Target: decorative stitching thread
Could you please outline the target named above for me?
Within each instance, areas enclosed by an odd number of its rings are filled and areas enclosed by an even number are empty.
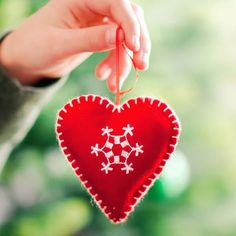
[[[139,156],[139,153],[143,153],[143,145],[139,145],[137,142],[135,147],[131,146],[128,139],[128,135],[133,136],[133,133],[134,127],[130,126],[130,124],[127,124],[127,126],[122,128],[125,132],[121,135],[112,135],[113,129],[108,127],[102,128],[102,136],[107,135],[106,141],[105,143],[100,149],[99,144],[95,144],[95,146],[91,146],[92,152],[91,150],[91,154],[96,154],[94,155],[99,156],[99,153],[103,153],[107,161],[107,163],[102,162],[102,166],[101,171],[105,171],[106,175],[108,172],[113,170],[112,165],[116,165],[121,164],[124,166],[120,169],[126,172],[126,174],[128,174],[135,169],[132,167],[133,163],[128,163],[128,158],[130,157],[131,153],[135,152],[135,156]],[[122,148],[120,152],[118,156],[113,153],[113,147],[115,146],[119,146]]]
[[[98,206],[105,215],[114,223],[120,223],[124,222],[130,213],[134,208],[140,200],[150,188],[159,176],[162,170],[170,156],[173,153],[177,143],[180,132],[180,124],[178,119],[175,113],[168,105],[161,101],[154,98],[148,97],[140,97],[128,100],[127,102],[121,105],[115,106],[111,101],[106,98],[90,94],[92,95],[84,95],[76,98],[71,99],[63,108],[58,111],[56,126],[56,132],[58,141],[62,151],[64,153],[81,182],[90,194]],[[157,168],[155,172],[150,175],[142,185],[139,190],[135,193],[132,200],[132,204],[129,206],[129,210],[124,212],[125,216],[119,219],[113,218],[109,218],[112,213],[107,210],[108,208],[99,197],[99,194],[94,192],[93,189],[80,171],[80,169],[76,161],[72,156],[64,145],[64,141],[61,137],[63,132],[60,132],[61,125],[61,121],[63,121],[63,117],[59,116],[59,112],[63,111],[67,113],[66,107],[68,104],[73,108],[73,101],[77,101],[80,105],[81,102],[80,99],[84,99],[87,103],[91,99],[92,103],[96,101],[96,97],[99,101],[99,105],[105,105],[106,110],[111,106],[113,107],[112,112],[116,111],[119,113],[126,108],[129,109],[132,103],[136,105],[140,102],[144,103],[144,102],[148,101],[151,106],[156,106],[161,109],[164,115],[170,120],[172,125],[172,129],[168,147],[166,152],[163,156],[160,166]]]

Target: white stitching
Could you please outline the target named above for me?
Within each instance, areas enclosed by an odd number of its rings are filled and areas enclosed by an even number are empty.
[[[73,104],[72,101],[73,101],[72,99],[69,103],[69,104],[71,107],[72,108],[73,108]]]
[[[165,112],[170,108],[167,107],[162,111]]]
[[[115,112],[117,108],[114,106],[112,110],[112,112]]]
[[[101,98],[100,101],[100,105],[103,103],[104,99],[105,98]]]
[[[154,99],[151,99],[150,102],[151,105],[153,105],[154,101]]]
[[[159,166],[155,172],[150,176],[154,176],[146,179],[146,180],[150,181],[150,184],[143,184],[133,197],[134,204],[129,206],[131,210],[124,212],[125,216],[119,219],[114,218],[110,218],[111,212],[105,212],[108,208],[105,204],[102,208],[102,201],[99,197],[99,193],[92,194],[91,189],[93,188],[90,186],[86,186],[88,183],[87,179],[82,181],[83,176],[80,172],[78,175],[79,166],[74,166],[74,170],[79,177],[82,183],[87,190],[91,195],[104,214],[109,218],[112,222],[117,223],[123,222],[138,203],[138,200],[142,198],[144,195],[150,188],[154,182],[159,176],[165,164],[165,157],[161,160],[164,162],[163,166]],[[94,95],[84,95],[86,96],[81,96],[77,98],[78,103],[80,103],[80,97],[84,97],[86,102],[91,96],[94,103],[97,97],[100,101],[99,102],[100,106],[105,101],[109,102],[106,106],[107,109],[111,104],[113,107],[112,112],[116,111],[116,110],[120,113],[124,108],[124,104],[127,108],[131,108],[129,102],[136,104],[138,104],[140,98],[133,99],[128,101],[120,106],[116,106],[107,99]],[[57,138],[61,146],[61,149],[66,156],[71,158],[72,156],[67,150],[66,154],[64,151],[68,149],[64,145],[64,140],[60,138],[63,132],[58,132],[56,128]],[[162,111],[164,112],[168,109],[170,109],[171,114],[168,115],[168,119],[173,116],[176,118],[170,123],[174,124],[179,122],[173,110],[171,110],[168,106]],[[57,120],[56,126],[61,126],[60,122],[64,118],[58,115]],[[174,143],[169,143],[169,147],[175,148],[178,142]],[[152,106],[154,102],[159,100],[150,98],[150,103]],[[67,113],[67,111],[65,107],[67,104],[57,113],[59,114],[61,110]],[[180,127],[172,127],[172,130],[176,130],[180,131]],[[164,156],[169,156],[173,153],[166,152]],[[179,131],[177,136],[170,136],[173,138],[178,139],[179,135]],[[160,107],[163,102],[159,101],[157,106]],[[145,98],[141,98],[143,102],[146,101]],[[75,162],[75,158],[71,162],[71,164]],[[71,103],[73,107],[73,105],[71,99]],[[137,196],[137,192],[138,194],[140,196]],[[142,191],[142,187],[144,190]]]
[[[127,107],[128,108],[130,108],[130,105],[127,101],[125,104]]]

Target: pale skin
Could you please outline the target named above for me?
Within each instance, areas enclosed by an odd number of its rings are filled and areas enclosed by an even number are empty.
[[[10,34],[6,37],[0,45],[0,63],[10,75],[25,85],[32,85],[44,78],[50,78],[54,79],[66,75],[88,58],[93,52],[109,51],[108,55],[96,67],[95,73],[98,79],[107,80],[107,84],[110,91],[115,92],[116,88],[115,77],[116,79],[115,60],[115,37],[117,25],[120,25],[122,29],[118,40],[133,54],[133,60],[138,70],[145,70],[148,68],[151,45],[149,34],[146,25],[142,8],[128,0],[51,0],[47,4],[34,14],[28,18]],[[121,84],[130,72],[132,62],[123,47],[120,47],[120,72]]]

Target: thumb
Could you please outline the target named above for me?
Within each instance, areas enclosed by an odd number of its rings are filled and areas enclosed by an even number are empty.
[[[65,30],[64,32],[63,41],[63,47],[66,53],[71,54],[76,54],[86,52],[93,52],[110,50],[116,47],[116,33],[117,27],[118,26],[114,25],[109,24],[111,25],[106,25],[94,26],[85,28]],[[123,30],[121,30],[119,36],[119,42],[123,42],[124,40],[124,35]]]

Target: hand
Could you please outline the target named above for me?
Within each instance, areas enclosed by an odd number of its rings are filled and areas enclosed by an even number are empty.
[[[107,84],[111,91],[115,92],[115,37],[117,25],[121,26],[120,42],[124,42],[125,46],[133,52],[134,62],[139,70],[147,69],[149,61],[149,57],[151,45],[142,10],[139,6],[126,0],[51,0],[42,8],[23,22],[19,27],[5,38],[0,46],[0,62],[7,71],[11,75],[18,79],[23,84],[33,84],[43,78],[56,78],[67,74],[89,57],[93,52],[110,51],[107,57],[96,66],[96,76],[101,79],[107,79]],[[121,80],[125,79],[129,73],[131,66],[131,61],[122,47],[120,47],[120,74]]]

